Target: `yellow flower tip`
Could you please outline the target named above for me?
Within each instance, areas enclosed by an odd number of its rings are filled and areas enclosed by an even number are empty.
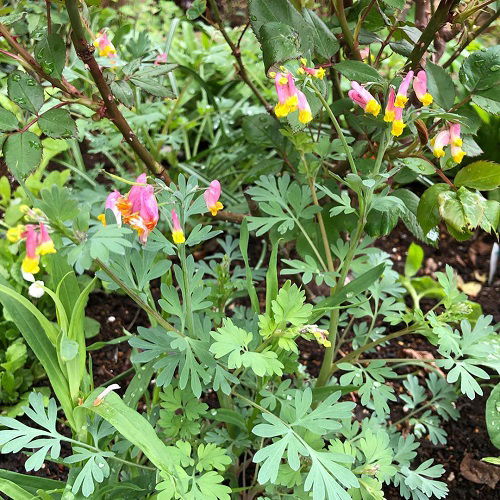
[[[460,150],[454,154],[453,157],[454,162],[459,163],[461,163],[463,159],[463,157],[467,154],[462,150]]]
[[[310,111],[306,110],[300,110],[299,113],[299,121],[304,124],[306,124],[313,120],[312,119],[312,114]]]
[[[302,59],[301,57],[300,62],[303,66],[306,66],[307,64],[307,59],[303,58]]]
[[[269,75],[270,77],[275,78],[276,76],[276,72],[272,71],[274,72],[270,72]]]
[[[43,255],[52,254],[56,253],[56,250],[52,241],[49,241],[42,243],[37,247],[36,251],[37,255]]]
[[[28,213],[30,209],[28,205],[24,204],[23,204],[19,206],[19,209],[21,213],[26,214]]]
[[[107,225],[105,215],[106,214],[102,213],[98,215],[97,218],[102,224],[104,226],[106,226]]]
[[[24,226],[22,225],[18,225],[15,227],[9,228],[6,233],[6,237],[9,242],[14,243],[18,242],[21,238],[21,235],[24,230]]]
[[[280,67],[280,71],[287,74],[288,72],[286,68],[282,65]]]
[[[395,107],[404,108],[407,102],[408,102],[408,98],[405,96],[401,95],[397,95],[395,100],[394,105]]]
[[[375,117],[379,114],[381,110],[381,106],[380,105],[375,99],[371,99],[366,105],[365,110],[366,113],[371,114]]]
[[[26,273],[36,274],[40,271],[39,264],[39,257],[33,258],[27,257],[27,256],[23,259],[22,266],[22,271]]]
[[[326,73],[325,69],[322,67],[318,69],[315,74],[315,77],[321,80],[323,79]]]
[[[427,93],[425,94],[424,94],[420,100],[423,105],[425,106],[429,106],[433,101],[433,97],[431,94]]]
[[[391,134],[397,137],[401,135],[403,131],[406,126],[401,120],[394,120],[392,124]]]
[[[210,212],[212,216],[216,216],[218,212],[224,208],[223,204],[221,202],[217,202],[217,203],[209,208]]]
[[[442,149],[437,148],[439,149],[434,149],[433,152],[434,156],[438,158],[444,157],[445,155],[444,149],[440,148]]]
[[[296,95],[292,95],[294,96],[289,97],[286,102],[285,104],[288,108],[288,112],[292,112],[298,109],[298,96]]]
[[[306,72],[305,71],[302,67],[298,69],[297,72],[298,74],[302,75]]]
[[[174,230],[173,232],[172,230],[172,235],[174,243],[179,244],[185,243],[185,238],[184,234],[182,230]]]
[[[385,112],[384,119],[385,122],[393,122],[395,118],[395,111],[390,110],[386,110]]]
[[[283,76],[278,80],[278,83],[281,85],[286,85],[288,84],[288,80],[287,77]]]
[[[431,138],[430,142],[431,146],[434,146],[435,141],[435,137],[434,137],[432,138]]]
[[[274,111],[277,118],[282,118],[287,116],[289,112],[289,107],[285,104],[279,103],[275,105]]]
[[[463,140],[460,138],[455,138],[454,140],[453,138],[452,144],[453,146],[460,147],[463,145]]]

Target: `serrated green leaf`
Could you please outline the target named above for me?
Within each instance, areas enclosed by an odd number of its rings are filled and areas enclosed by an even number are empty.
[[[438,183],[428,188],[423,194],[420,200],[417,211],[417,219],[425,234],[426,234],[438,224],[441,218],[439,212],[439,200],[438,198],[441,193],[445,193],[450,191],[450,187],[446,184],[442,183]]]
[[[42,157],[42,145],[39,138],[33,132],[28,131],[21,133],[16,133],[8,136],[3,146],[3,152],[6,164],[13,174],[15,176],[22,179],[27,176],[30,172],[38,166]]]
[[[500,164],[488,161],[477,161],[462,168],[457,174],[454,180],[454,184],[457,186],[465,186],[473,189],[484,190],[493,190],[500,186]]]
[[[186,12],[186,15],[189,20],[193,20],[199,17],[206,11],[207,7],[207,5],[206,0],[194,0],[189,8]]]
[[[11,112],[0,106],[0,131],[5,132],[17,130],[19,127],[18,121],[15,115]]]
[[[440,105],[443,109],[448,110],[453,106],[455,98],[455,87],[449,73],[440,66],[428,61],[425,68],[427,76],[428,91],[433,97],[435,102]]]
[[[500,383],[497,383],[487,400],[485,417],[488,433],[493,444],[500,450]]]
[[[44,102],[44,92],[42,87],[29,74],[16,70],[9,75],[7,83],[8,89],[8,96],[12,101],[22,108],[34,114],[38,113]]]
[[[77,133],[76,123],[75,122],[68,111],[63,109],[50,109],[41,115],[38,121],[38,125],[43,132],[50,137],[57,138],[66,138],[75,137]]]
[[[372,83],[372,82],[381,84],[385,83],[384,79],[380,75],[374,68],[365,63],[358,61],[347,60],[333,65],[333,67],[349,80],[358,82],[359,83]]]
[[[66,45],[61,36],[55,33],[51,33],[43,37],[37,44],[35,48],[35,58],[47,74],[55,78],[61,78],[66,59]]]
[[[461,67],[459,73],[460,80],[470,92],[474,92],[486,90],[498,84],[498,69],[500,66],[500,46],[496,45],[491,47],[475,51],[470,56],[466,58]]]

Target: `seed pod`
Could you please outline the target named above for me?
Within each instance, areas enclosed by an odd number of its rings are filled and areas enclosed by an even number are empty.
[[[419,119],[414,122],[417,129],[417,131],[421,145],[424,146],[428,143],[429,139],[428,131],[426,126],[424,122]]]

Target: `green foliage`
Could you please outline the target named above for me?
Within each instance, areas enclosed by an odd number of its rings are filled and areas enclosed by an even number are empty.
[[[486,406],[486,422],[489,435],[492,442],[497,448],[500,448],[500,384],[497,384],[492,391],[487,401]]]

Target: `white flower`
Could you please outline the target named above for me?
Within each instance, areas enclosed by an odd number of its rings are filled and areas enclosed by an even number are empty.
[[[41,298],[44,294],[45,293],[44,288],[44,282],[42,281],[35,281],[29,286],[28,293],[31,297],[37,298]]]
[[[28,273],[24,271],[21,271],[24,279],[29,282],[34,283],[35,281],[34,275],[32,273]]]

